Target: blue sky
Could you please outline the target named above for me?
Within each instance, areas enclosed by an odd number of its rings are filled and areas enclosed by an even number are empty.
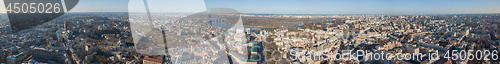
[[[212,8],[232,8],[237,10],[243,13],[269,13],[292,14],[451,14],[474,13],[500,13],[500,0],[483,0],[479,1],[465,0],[285,0],[259,0],[261,1],[253,0],[226,0],[224,1],[205,1],[207,7]]]
[[[213,8],[229,8],[234,9],[242,13],[254,13],[277,14],[458,14],[481,13],[500,13],[500,0],[483,0],[479,1],[473,0],[204,0],[148,0],[148,2],[151,12],[183,13],[193,13],[205,11],[206,9]],[[80,3],[72,10],[69,12],[140,12],[145,9],[142,0],[80,0]],[[0,9],[1,12],[5,9]]]

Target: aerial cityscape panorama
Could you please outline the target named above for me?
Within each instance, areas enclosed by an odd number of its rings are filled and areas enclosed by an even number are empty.
[[[500,64],[499,56],[500,44],[500,13],[500,1],[438,0],[404,1],[380,0],[344,1],[316,0],[196,0],[2,0],[4,9],[0,9],[0,21],[0,64]]]

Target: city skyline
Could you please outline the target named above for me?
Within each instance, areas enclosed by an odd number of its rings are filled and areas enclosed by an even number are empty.
[[[453,2],[436,5],[445,1],[419,1],[406,4],[401,1],[393,1],[389,2],[381,1],[374,2],[370,1],[357,2],[353,1],[344,1],[334,5],[327,1],[323,2],[317,1],[296,1],[292,2],[276,1],[266,1],[266,3],[258,3],[263,1],[200,1],[130,0],[107,0],[103,1],[91,0],[85,0],[76,5],[71,11],[58,14],[48,12],[35,14],[21,13],[0,13],[0,64],[130,64],[368,64],[496,64],[500,64],[498,53],[500,49],[500,13],[487,11],[497,11],[497,8],[485,7],[480,6],[497,6],[494,1],[480,1],[481,3],[467,1],[459,3]],[[393,6],[386,3],[397,3],[408,6]],[[419,3],[427,3],[427,5],[411,6]],[[350,4],[353,6],[344,7],[336,6]],[[409,14],[415,11],[422,11],[418,14]],[[6,0],[6,4],[17,3]],[[381,10],[399,10],[385,12]],[[332,12],[351,11],[340,13]],[[463,4],[461,8],[457,4]],[[331,13],[321,11],[332,11]],[[473,4],[483,4],[473,6]],[[367,9],[357,9],[362,7]]]

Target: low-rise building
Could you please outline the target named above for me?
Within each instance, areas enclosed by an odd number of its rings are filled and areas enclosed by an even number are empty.
[[[143,64],[161,64],[164,62],[162,61],[164,60],[155,58],[147,56],[143,59]]]

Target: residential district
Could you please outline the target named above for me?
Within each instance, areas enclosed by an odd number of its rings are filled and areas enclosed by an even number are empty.
[[[480,59],[453,60],[445,55],[460,54],[459,51],[448,51],[452,50],[473,50],[475,55],[475,51],[499,51],[499,26],[500,14],[460,14],[438,15],[307,15],[285,14],[268,15],[250,14],[214,14],[202,15],[205,13],[193,14],[180,14],[152,13],[149,19],[146,14],[138,13],[69,13],[47,23],[25,30],[12,33],[7,19],[3,15],[0,24],[0,63],[11,64],[31,63],[66,64],[150,64],[185,64],[189,63],[206,64],[226,64],[237,63],[260,64],[264,63],[275,64],[378,64],[452,64],[456,63],[463,64],[477,64],[481,63],[492,64],[498,64],[499,60],[484,60],[498,58],[493,56],[485,56]],[[346,51],[355,51],[362,50],[368,53],[422,53],[422,59],[398,60],[374,60],[369,56],[364,56],[341,60],[335,59],[322,60],[318,58],[327,58],[337,53],[355,53]],[[440,56],[434,60],[429,60],[429,53],[436,53]],[[290,59],[303,57],[313,59]],[[397,58],[396,54],[389,58]],[[256,18],[263,21],[255,21]]]

